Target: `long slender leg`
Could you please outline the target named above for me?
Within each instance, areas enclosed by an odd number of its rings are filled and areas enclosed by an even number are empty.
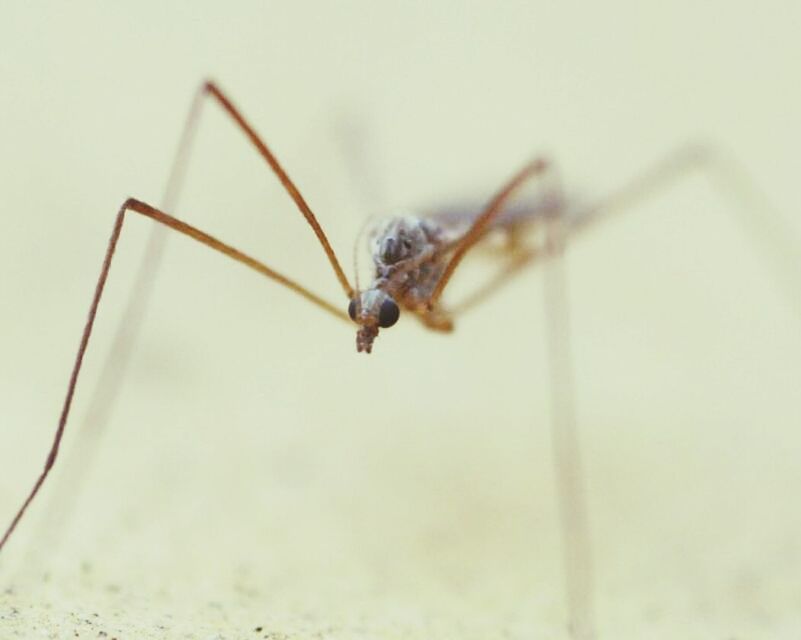
[[[213,98],[238,126],[268,165],[293,201],[317,237],[348,299],[353,298],[354,292],[325,234],[316,217],[296,186],[270,149],[222,90],[212,81],[208,80],[203,83],[193,102],[173,165],[164,196],[163,208],[168,211],[172,209],[177,199],[186,170],[189,154],[197,125],[203,100],[206,96]]]
[[[801,248],[797,232],[775,209],[764,194],[756,187],[748,174],[731,155],[709,145],[692,145],[678,150],[613,194],[577,211],[562,212],[565,231],[570,239],[612,215],[625,211],[697,170],[707,175],[721,193],[730,197],[733,202],[736,218],[766,262],[771,264],[785,287],[790,289],[791,298],[801,312],[801,280],[797,277],[801,270]],[[442,292],[465,253],[479,240],[495,218],[503,212],[504,206],[516,190],[528,179],[541,175],[549,166],[542,160],[535,160],[514,177],[495,197],[461,240],[458,255],[454,255],[427,306],[434,307]],[[495,284],[503,284],[507,272],[515,273],[537,256],[514,259],[485,289],[476,293],[476,303],[494,290]],[[472,295],[466,304],[460,305],[459,311],[474,304]]]
[[[626,210],[674,184],[694,171],[699,171],[710,179],[716,190],[731,200],[731,215],[741,227],[762,259],[772,268],[774,277],[789,294],[790,299],[801,313],[801,243],[797,231],[774,207],[732,155],[710,145],[696,145],[683,148],[667,156],[664,160],[631,181],[628,185],[594,204],[571,214],[568,224],[570,239],[599,222]]]
[[[29,546],[30,552],[21,565],[27,567],[41,559],[40,549],[48,549],[51,554],[60,542],[62,529],[59,525],[65,522],[81,492],[81,486],[99,447],[104,431],[123,386],[132,354],[149,308],[168,238],[170,229],[162,225],[153,225],[132,286],[113,336],[111,346],[105,355],[95,387],[88,395],[89,399],[85,418],[79,426],[77,437],[81,445],[72,452],[74,460],[63,466],[64,479],[55,486],[43,515],[43,522],[36,530]],[[192,145],[199,122],[201,108],[205,99],[205,92],[202,86],[196,93],[188,113],[159,206],[162,211],[175,212],[181,189],[187,170]]]
[[[59,485],[67,488],[54,498],[46,516],[53,522],[61,522],[79,491],[76,490],[99,442],[102,431],[101,427],[107,423],[113,407],[121,389],[134,346],[148,309],[169,234],[163,225],[154,225],[151,232],[120,322],[115,332],[112,343],[103,363],[97,385],[91,394],[86,418],[80,433],[82,443],[80,453],[82,464],[70,465],[70,479]],[[346,293],[350,293],[350,288],[327,240],[314,215],[274,156],[231,102],[213,82],[207,80],[197,90],[191,104],[173,161],[160,205],[160,209],[174,214],[187,171],[189,160],[203,105],[209,96],[213,97],[242,129],[277,176],[317,235]],[[41,536],[49,536],[54,526],[40,527]],[[58,540],[54,539],[34,546],[51,548]]]
[[[89,409],[87,424],[104,424],[119,391],[130,354],[148,307],[167,239],[166,228],[157,224],[152,231],[123,315],[124,322],[119,325],[102,369],[102,374]],[[198,126],[202,107],[207,97],[212,96],[242,129],[277,176],[317,235],[346,294],[350,298],[353,292],[319,224],[297,189],[268,148],[220,89],[211,81],[206,81],[200,86],[193,99],[173,162],[160,206],[163,211],[174,212],[187,171],[191,149]]]
[[[545,265],[544,284],[546,322],[550,383],[551,435],[559,506],[564,574],[570,635],[577,640],[589,640],[595,637],[592,550],[584,474],[580,452],[580,443],[576,414],[575,385],[570,337],[570,317],[568,299],[568,283],[564,260],[566,234],[563,211],[546,219],[546,249],[548,258]]]
[[[450,279],[466,253],[472,247],[482,238],[492,222],[503,210],[504,206],[517,190],[528,181],[545,173],[550,165],[546,160],[539,158],[529,163],[509,180],[492,199],[457,244],[453,254],[427,304],[428,309],[432,310],[436,305]]]
[[[549,357],[551,380],[553,440],[563,535],[565,572],[571,633],[574,638],[595,638],[593,594],[593,571],[586,501],[575,411],[575,389],[571,355],[567,279],[564,262],[565,243],[579,232],[617,213],[621,213],[696,170],[706,174],[721,192],[732,197],[734,216],[782,284],[791,289],[790,299],[798,306],[801,301],[798,275],[801,271],[801,252],[796,232],[773,207],[733,157],[709,146],[695,146],[679,150],[614,194],[585,209],[576,212],[568,219],[563,215],[553,219],[548,226],[548,249],[550,259],[546,263],[545,286]]]
[[[559,505],[564,572],[570,634],[576,640],[591,640],[595,635],[591,542],[575,407],[575,395],[571,348],[569,340],[569,312],[567,294],[567,282],[563,259],[568,230],[560,196],[552,210],[544,211],[546,272],[545,277],[545,298],[548,356],[551,383],[552,445]],[[463,255],[482,237],[494,218],[499,215],[510,198],[525,182],[543,174],[550,166],[543,160],[535,160],[522,169],[499,191],[461,240],[429,303],[432,309]],[[509,275],[521,269],[541,254],[534,247],[520,252],[500,275]],[[495,289],[492,281],[490,285],[479,290],[478,295],[483,296]]]
[[[353,290],[339,263],[329,242],[315,216],[299,191],[268,147],[224,93],[211,81],[206,81],[203,86],[202,91],[215,99],[236,123],[270,167],[311,227],[321,244],[346,295],[350,299],[354,294]]]
[[[229,257],[263,275],[287,287],[336,317],[350,323],[348,316],[334,305],[322,299],[293,281],[246,254],[202,231],[138,200],[128,198],[117,214],[80,342],[77,354],[69,380],[66,395],[51,447],[44,466],[33,487],[0,540],[0,552],[4,546],[45,481],[57,458],[83,362],[84,357],[91,335],[98,309],[127,212],[132,211],[138,213],[193,239]]]

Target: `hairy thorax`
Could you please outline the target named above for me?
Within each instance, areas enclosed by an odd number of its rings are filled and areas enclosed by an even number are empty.
[[[390,295],[405,308],[416,309],[428,301],[445,267],[445,258],[447,250],[452,247],[455,238],[453,232],[448,232],[434,221],[410,215],[391,217],[374,229],[369,240],[371,253],[375,269],[374,279],[370,289],[379,289]]]

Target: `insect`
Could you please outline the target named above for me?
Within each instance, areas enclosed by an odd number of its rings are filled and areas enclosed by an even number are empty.
[[[137,199],[127,199],[117,213],[67,389],[66,397],[44,468],[0,540],[1,551],[47,478],[57,458],[98,309],[127,214],[134,212],[195,240],[286,287],[329,314],[355,325],[357,352],[371,353],[380,332],[394,326],[402,314],[410,314],[433,331],[448,332],[454,328],[454,316],[441,301],[445,288],[469,251],[492,236],[506,237],[507,274],[537,261],[546,262],[551,275],[546,293],[550,310],[549,341],[553,388],[554,422],[553,429],[566,549],[567,585],[571,624],[575,637],[594,636],[590,548],[573,404],[566,317],[565,283],[559,260],[568,241],[598,221],[629,206],[652,191],[693,168],[725,168],[718,157],[704,149],[692,148],[675,154],[613,196],[588,205],[573,202],[562,194],[551,162],[541,158],[534,159],[512,176],[479,212],[454,211],[392,217],[373,229],[368,240],[373,263],[373,281],[364,289],[352,286],[317,218],[277,158],[216,83],[204,83],[193,106],[168,191],[167,203],[175,198],[201,102],[209,97],[224,110],[264,159],[315,234],[345,295],[342,305],[332,304],[267,265],[168,213],[173,207],[169,204],[157,208]],[[515,198],[529,183],[542,182],[544,186],[534,200],[516,203]],[[778,240],[769,238],[771,248],[784,242],[777,231]],[[532,244],[523,241],[524,234],[537,238]],[[736,191],[744,183],[730,177]]]

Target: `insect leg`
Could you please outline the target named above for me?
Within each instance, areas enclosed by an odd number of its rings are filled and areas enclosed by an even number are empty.
[[[427,304],[429,310],[433,309],[436,305],[451,277],[466,253],[472,247],[482,238],[492,222],[502,211],[504,206],[514,193],[528,181],[546,173],[550,166],[546,160],[539,158],[529,163],[510,179],[494,197],[475,220],[468,230],[457,243],[453,254]]]
[[[589,640],[595,637],[592,551],[584,472],[580,452],[580,442],[576,415],[575,382],[570,335],[570,317],[568,299],[568,283],[564,260],[567,231],[563,209],[559,209],[546,219],[546,253],[544,280],[547,350],[550,386],[551,437],[560,515],[563,566],[568,613],[568,621],[571,637],[580,640]]]
[[[568,234],[570,238],[614,214],[621,213],[696,171],[700,171],[711,181],[715,189],[731,201],[731,215],[744,231],[756,250],[773,271],[773,275],[782,287],[789,291],[789,297],[801,313],[801,280],[797,277],[801,270],[801,245],[797,231],[774,207],[732,155],[710,145],[693,145],[678,150],[613,194],[577,212],[570,217]]]
[[[51,446],[42,471],[0,540],[1,551],[45,481],[57,458],[83,362],[118,241],[121,233],[126,213],[132,211],[151,219],[195,240],[208,247],[225,255],[294,291],[333,315],[349,323],[348,316],[334,305],[324,300],[293,281],[246,254],[200,230],[136,199],[127,199],[118,211],[100,272],[67,387],[67,391]]]
[[[212,97],[234,121],[250,141],[269,166],[313,230],[323,248],[340,283],[345,293],[349,299],[353,297],[354,292],[345,275],[327,238],[314,214],[297,188],[271,151],[230,100],[213,81],[206,81],[200,91]]]
[[[82,445],[80,451],[81,463],[69,466],[71,476],[68,481],[59,485],[59,495],[54,496],[46,516],[52,523],[63,522],[78,491],[76,490],[99,442],[103,425],[107,424],[114,405],[121,389],[134,346],[148,309],[169,234],[167,228],[162,225],[154,225],[127,300],[121,321],[115,331],[111,346],[103,362],[97,385],[91,394],[86,419],[81,428]],[[185,122],[160,205],[160,210],[174,213],[186,175],[192,148],[204,104],[210,96],[215,98],[255,144],[261,154],[278,177],[315,231],[339,279],[347,293],[350,285],[345,280],[326,238],[298,191],[271,153],[230,101],[214,83],[206,80],[196,91]],[[55,525],[41,527],[42,535],[51,538],[35,547],[53,548],[59,537],[50,534]]]

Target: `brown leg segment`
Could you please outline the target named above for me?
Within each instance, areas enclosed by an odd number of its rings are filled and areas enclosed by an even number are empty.
[[[267,146],[228,98],[212,81],[207,81],[203,86],[203,92],[213,97],[230,116],[244,133],[270,167],[311,227],[321,244],[342,287],[348,299],[353,298],[354,292],[338,261],[334,252],[326,236],[313,213],[300,192],[284,170],[274,155]]]
[[[466,253],[471,248],[482,238],[491,223],[502,211],[504,206],[512,195],[529,180],[541,175],[549,169],[549,163],[543,159],[535,159],[524,167],[499,191],[476,219],[470,228],[459,241],[449,262],[428,302],[428,309],[434,309],[437,303],[450,279]]]
[[[333,315],[349,323],[348,316],[334,305],[320,298],[300,285],[244,253],[204,232],[136,199],[127,199],[117,214],[80,342],[78,350],[68,384],[67,391],[52,444],[43,469],[29,493],[0,540],[0,552],[12,534],[49,474],[57,458],[83,362],[93,328],[99,305],[105,286],[124,221],[126,212],[133,211],[183,234],[233,259],[265,276],[282,284]]]

